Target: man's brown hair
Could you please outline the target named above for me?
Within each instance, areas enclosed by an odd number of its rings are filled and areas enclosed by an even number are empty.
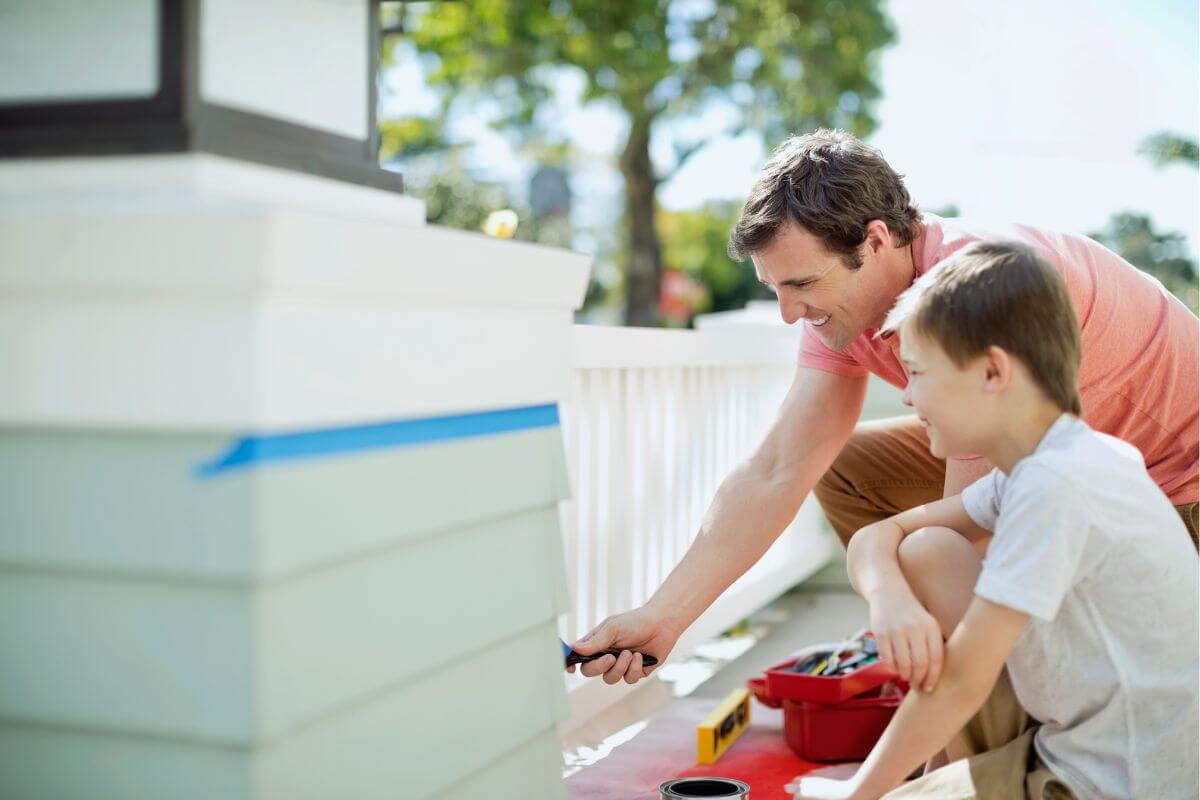
[[[881,219],[901,246],[909,244],[919,231],[920,214],[899,176],[878,152],[846,131],[822,129],[810,134],[790,137],[778,146],[763,168],[729,236],[728,253],[733,260],[740,261],[768,246],[786,220],[795,222],[820,239],[828,250],[841,256],[848,267],[855,270],[863,264],[856,248],[866,239],[868,222]]]
[[[1079,416],[1083,412],[1078,387],[1081,341],[1077,317],[1065,281],[1055,268],[1024,244],[1005,242],[978,242],[968,246],[919,278],[899,299],[887,317],[881,332],[895,332],[908,319],[919,333],[934,340],[959,367],[996,345],[1021,361],[1044,394],[1061,409]]]

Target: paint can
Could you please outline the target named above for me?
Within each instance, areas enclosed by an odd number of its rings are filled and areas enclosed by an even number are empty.
[[[750,797],[750,787],[746,783],[733,779],[717,777],[690,777],[667,781],[660,785],[660,800],[692,800],[696,798],[713,798],[744,799]]]

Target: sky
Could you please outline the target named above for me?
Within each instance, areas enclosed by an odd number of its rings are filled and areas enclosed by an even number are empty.
[[[1026,223],[1074,233],[1100,229],[1116,210],[1148,212],[1158,229],[1185,232],[1194,258],[1200,245],[1200,182],[1194,169],[1180,165],[1158,169],[1136,151],[1140,141],[1162,129],[1195,137],[1200,129],[1200,21],[1195,0],[1101,0],[1050,2],[1043,0],[962,0],[952,3],[923,0],[891,0],[885,4],[899,38],[880,58],[878,73],[884,96],[875,109],[879,125],[869,140],[905,178],[911,195],[925,209],[955,204],[965,216]],[[579,107],[577,83],[564,77],[555,118],[583,155],[572,178],[580,224],[593,226],[614,223],[621,183],[610,162],[626,128],[620,113],[601,104]],[[708,200],[744,198],[767,153],[758,137],[719,138],[697,153],[660,191],[659,201],[669,209],[693,208]],[[486,107],[455,122],[458,136],[476,142],[470,162],[491,177],[518,182],[528,167],[512,156],[508,143],[486,127]],[[432,103],[414,66],[399,67],[386,79],[392,90],[384,113],[427,113]],[[701,124],[717,132],[728,120],[728,114],[717,108]],[[669,144],[664,136],[654,144],[664,162]]]

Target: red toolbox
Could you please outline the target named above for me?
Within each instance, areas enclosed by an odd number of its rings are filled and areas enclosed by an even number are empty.
[[[865,694],[835,705],[788,700],[783,701],[785,740],[791,749],[806,760],[814,762],[840,762],[864,760],[884,732],[905,696],[897,684],[889,684]]]
[[[766,690],[771,696],[784,700],[794,700],[830,704],[840,703],[898,678],[880,660],[842,676],[813,676],[791,671],[798,659],[793,658],[766,670]]]
[[[863,761],[880,737],[903,700],[908,687],[878,661],[842,676],[811,676],[791,671],[799,657],[766,669],[766,677],[748,680],[748,687],[758,700],[771,707],[783,709],[785,741],[803,759],[814,762]]]

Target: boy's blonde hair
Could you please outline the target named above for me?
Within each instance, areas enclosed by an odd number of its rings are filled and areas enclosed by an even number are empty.
[[[1044,394],[1061,409],[1079,416],[1083,412],[1077,382],[1082,345],[1077,318],[1064,278],[1051,265],[1024,244],[1006,242],[977,242],[963,249],[921,277],[901,295],[887,317],[881,332],[897,332],[905,321],[911,320],[917,331],[935,341],[959,367],[996,345],[1021,361]]]

